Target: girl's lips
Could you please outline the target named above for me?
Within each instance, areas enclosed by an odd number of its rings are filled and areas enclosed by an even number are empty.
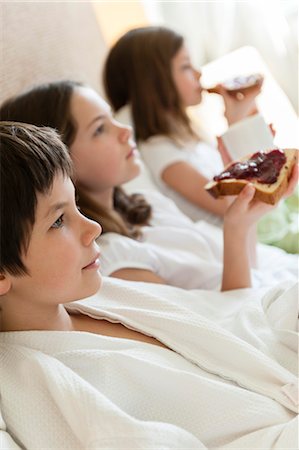
[[[129,152],[127,155],[127,159],[128,159],[130,158],[136,154],[137,148],[135,147],[133,147]]]

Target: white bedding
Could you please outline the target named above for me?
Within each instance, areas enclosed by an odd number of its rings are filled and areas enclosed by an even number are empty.
[[[101,294],[80,302],[73,303],[70,308],[93,316],[121,322],[127,326],[142,331],[159,339],[174,351],[144,343],[77,332],[20,332],[0,334],[1,359],[0,363],[1,395],[1,410],[9,435],[1,423],[1,448],[16,449],[7,439],[11,439],[22,448],[33,449],[162,449],[216,448],[237,449],[296,449],[298,434],[296,420],[298,409],[297,347],[298,287],[282,286],[265,294],[265,290],[241,290],[223,293],[208,291],[187,291],[171,287],[106,279]]]

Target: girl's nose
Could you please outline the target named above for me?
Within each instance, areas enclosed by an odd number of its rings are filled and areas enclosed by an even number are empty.
[[[102,231],[102,228],[100,224],[94,221],[83,216],[82,215],[84,222],[84,230],[82,236],[83,241],[84,245],[88,246],[101,235]]]
[[[200,79],[202,75],[202,74],[201,70],[196,70],[197,69],[194,70],[195,72],[196,77],[199,81]]]
[[[122,143],[127,143],[130,138],[132,138],[133,131],[131,126],[122,125],[119,131],[119,138]]]

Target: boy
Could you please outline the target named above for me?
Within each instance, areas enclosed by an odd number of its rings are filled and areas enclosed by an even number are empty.
[[[275,440],[283,449],[294,444],[296,431],[294,420],[296,408],[295,377],[289,369],[297,358],[296,352],[288,351],[280,364],[272,357],[273,331],[260,315],[255,340],[250,332],[249,343],[233,334],[196,312],[172,303],[172,297],[193,295],[165,286],[147,287],[156,290],[156,295],[146,292],[146,286],[130,285],[116,280],[99,296],[65,306],[63,304],[92,295],[102,286],[99,271],[99,250],[94,241],[101,231],[100,226],[82,216],[76,208],[73,185],[70,180],[71,164],[66,150],[53,130],[21,124],[0,123],[1,179],[1,234],[0,291],[1,319],[0,350],[1,408],[9,431],[22,448],[123,449],[194,449],[229,446],[233,448],[269,448]],[[231,308],[234,297],[213,293],[216,303],[215,322],[221,314],[220,305],[228,302]],[[235,312],[248,304],[236,297]],[[194,297],[205,303],[205,293],[195,292]],[[249,314],[244,326],[245,332],[251,324]],[[265,352],[259,349],[261,335]],[[243,326],[237,317],[238,328]],[[276,347],[284,347],[278,340]],[[229,321],[224,310],[225,322]]]
[[[70,158],[67,151],[54,131],[50,129],[39,129],[33,126],[13,124],[2,122],[0,131],[1,149],[1,259],[0,264],[1,326],[2,330],[67,329],[71,327],[70,318],[61,304],[91,295],[97,291],[102,283],[99,271],[99,251],[95,241],[101,230],[100,226],[81,215],[77,209],[74,198],[74,189],[70,180],[71,170]]]
[[[74,189],[70,176],[72,172],[70,159],[66,148],[53,129],[47,128],[39,128],[31,125],[8,122],[0,122],[1,162],[1,238],[0,283],[1,331],[49,330],[84,331],[121,338],[137,340],[163,346],[160,342],[144,334],[128,329],[122,325],[103,320],[99,321],[82,314],[72,314],[67,311],[64,304],[90,296],[100,289],[102,280],[99,270],[99,249],[95,241],[102,231],[100,225],[84,217],[76,207]]]

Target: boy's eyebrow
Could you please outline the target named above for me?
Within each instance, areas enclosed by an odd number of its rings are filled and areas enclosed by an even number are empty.
[[[93,124],[99,120],[103,119],[106,116],[103,114],[101,115],[100,115],[96,117],[88,124],[86,129],[89,129]]]
[[[57,211],[66,207],[69,204],[66,202],[62,202],[54,204],[48,209],[48,210],[44,217],[45,219],[52,215]]]

